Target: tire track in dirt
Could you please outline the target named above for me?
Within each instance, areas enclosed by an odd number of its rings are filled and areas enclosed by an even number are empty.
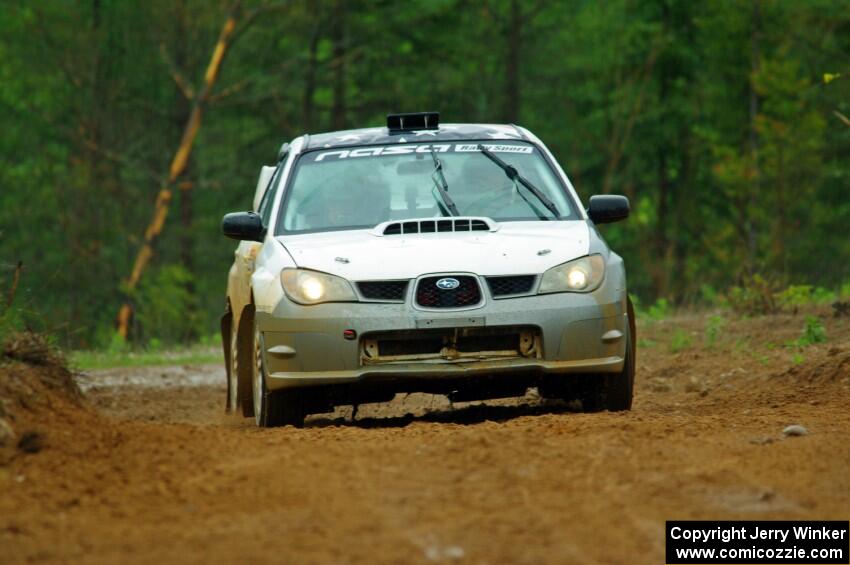
[[[829,322],[830,343],[807,350],[805,363],[792,367],[784,350],[735,349],[737,336],[745,336],[753,344],[796,334],[794,319],[750,320],[730,324],[728,341],[717,350],[699,346],[674,354],[665,345],[672,331],[684,329],[698,336],[703,320],[695,316],[641,328],[657,345],[639,351],[637,400],[631,413],[580,414],[565,405],[544,403],[532,395],[520,400],[450,406],[444,398],[416,395],[361,409],[356,423],[349,420],[350,408],[310,419],[306,428],[255,429],[250,420],[223,415],[224,377],[221,368],[205,366],[122,370],[88,376],[80,381],[94,411],[55,404],[42,423],[47,445],[40,453],[17,457],[0,471],[0,546],[12,549],[10,562],[44,561],[131,562],[206,560],[221,562],[528,562],[643,563],[663,561],[663,526],[666,519],[847,519],[850,514],[850,323]],[[809,435],[783,439],[782,428],[793,423],[806,425]]]

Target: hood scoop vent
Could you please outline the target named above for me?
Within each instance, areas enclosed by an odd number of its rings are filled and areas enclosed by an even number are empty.
[[[451,217],[453,218],[433,219],[434,218],[408,220],[382,223],[375,227],[373,234],[379,236],[457,232],[490,232],[497,231],[498,225],[489,218],[479,217]]]

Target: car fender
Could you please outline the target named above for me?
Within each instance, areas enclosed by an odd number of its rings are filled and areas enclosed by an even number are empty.
[[[284,268],[297,266],[294,261],[282,244],[271,237],[267,237],[256,259],[254,272],[251,276],[251,292],[255,308],[257,312],[271,313],[284,296],[280,275]]]

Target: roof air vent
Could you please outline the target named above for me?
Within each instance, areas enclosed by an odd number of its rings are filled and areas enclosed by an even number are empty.
[[[422,112],[419,113],[391,114],[387,115],[387,127],[391,134],[419,130],[435,130],[439,129],[439,112]]]

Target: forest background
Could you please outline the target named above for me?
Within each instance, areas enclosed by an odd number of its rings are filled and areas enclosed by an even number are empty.
[[[245,0],[241,2],[206,0],[1,0],[0,19],[0,332],[25,327],[50,333],[62,347],[109,348],[124,341],[115,325],[123,304],[131,306],[128,339],[137,345],[156,346],[210,340],[223,310],[225,282],[235,244],[219,235],[222,214],[249,208],[261,165],[274,163],[279,145],[303,133],[382,125],[388,112],[438,110],[444,122],[518,123],[532,130],[552,149],[584,200],[597,193],[622,193],[632,200],[632,218],[602,230],[627,263],[630,289],[645,309],[706,304],[755,315],[804,302],[841,301],[850,293],[850,2],[835,0],[605,0],[407,0]]]

